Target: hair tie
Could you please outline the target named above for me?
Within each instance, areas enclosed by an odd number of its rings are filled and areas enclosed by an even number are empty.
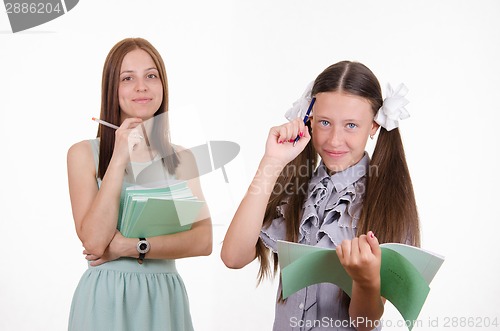
[[[404,97],[408,93],[408,89],[402,82],[394,91],[390,84],[387,85],[386,96],[383,102],[382,106],[378,111],[374,119],[377,123],[388,131],[390,131],[395,128],[399,127],[399,121],[410,117],[408,112],[404,107],[410,102]]]
[[[304,117],[311,102],[312,98],[311,94],[314,83],[312,80],[307,86],[304,92],[300,98],[294,102],[291,108],[285,113],[285,117],[290,121],[292,121],[296,118],[304,118]]]

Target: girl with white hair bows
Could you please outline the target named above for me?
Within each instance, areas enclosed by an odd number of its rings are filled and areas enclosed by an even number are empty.
[[[402,85],[395,89],[389,88],[387,96],[383,99],[379,82],[370,69],[358,62],[343,61],[326,68],[308,87],[303,95],[286,114],[290,122],[271,128],[266,144],[266,148],[257,172],[231,223],[224,240],[221,257],[229,268],[242,268],[258,257],[260,264],[259,280],[276,272],[278,264],[277,241],[284,240],[308,245],[335,248],[341,262],[353,281],[351,298],[334,285],[326,283],[309,286],[282,300],[280,282],[273,330],[359,330],[373,329],[383,314],[385,301],[380,295],[380,269],[381,259],[380,242],[398,242],[418,246],[420,242],[419,222],[413,190],[398,126],[400,120],[409,116],[405,108],[407,88]],[[373,138],[378,129],[379,133],[373,154],[370,158],[365,149],[368,137]],[[313,105],[309,119],[304,123],[304,114]]]

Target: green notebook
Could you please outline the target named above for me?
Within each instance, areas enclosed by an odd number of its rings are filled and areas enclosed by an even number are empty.
[[[406,321],[416,321],[418,316],[430,290],[429,285],[444,261],[444,257],[434,253],[412,246],[395,243],[386,243],[380,245],[382,253],[381,276],[381,295],[391,302],[399,311]],[[283,297],[286,298],[297,291],[311,285],[326,282],[332,283],[338,286],[350,296],[352,292],[352,280],[339,261],[335,249],[331,249],[282,241],[278,241],[278,253],[281,272]],[[408,325],[410,331],[413,325]]]
[[[198,216],[201,209],[205,202],[201,201],[194,197],[186,182],[176,182],[167,186],[154,187],[134,186],[126,188],[119,230],[126,237],[132,238],[149,237],[175,233],[191,229],[192,223],[199,221]]]

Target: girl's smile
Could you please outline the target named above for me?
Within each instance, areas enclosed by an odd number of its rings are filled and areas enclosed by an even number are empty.
[[[363,157],[368,136],[376,132],[378,125],[373,121],[374,117],[373,111],[371,105],[365,98],[341,92],[323,92],[317,94],[311,121],[312,131],[312,138],[315,149],[320,155],[324,163],[329,170],[335,172],[342,171],[355,164]]]
[[[137,117],[146,120],[152,117],[159,108],[163,100],[163,87],[158,70],[151,56],[145,50],[137,49],[130,52],[124,57],[120,73],[119,98],[121,113],[121,120],[131,117]]]

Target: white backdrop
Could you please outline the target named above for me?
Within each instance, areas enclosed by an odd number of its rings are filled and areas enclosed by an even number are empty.
[[[72,143],[94,137],[97,127],[90,117],[99,115],[101,70],[108,50],[124,37],[143,37],[150,40],[164,57],[169,77],[173,142],[190,148],[210,140],[231,140],[241,145],[241,153],[226,167],[230,184],[225,184],[220,169],[201,178],[214,222],[214,248],[212,256],[177,261],[189,294],[196,330],[271,330],[277,281],[269,281],[256,288],[256,262],[241,270],[228,270],[219,259],[222,238],[259,162],[269,127],[284,122],[283,114],[311,80],[328,65],[343,59],[362,61],[374,71],[383,84],[404,82],[409,88],[411,118],[403,122],[401,128],[422,222],[423,247],[445,255],[446,261],[434,281],[415,330],[444,329],[447,321],[452,329],[500,329],[499,239],[498,190],[500,184],[497,162],[500,149],[497,133],[500,83],[500,1],[488,1],[360,1],[317,0],[313,1],[173,1],[82,0],[71,12],[51,22],[21,33],[12,34],[5,11],[0,13],[0,112],[4,120],[0,134],[3,152],[1,158],[2,176],[0,230],[1,235],[0,282],[0,330],[65,330],[74,288],[86,267],[74,229],[67,188],[66,153]],[[387,330],[406,330],[397,311],[387,303],[385,317]],[[486,325],[497,318],[498,327]]]

